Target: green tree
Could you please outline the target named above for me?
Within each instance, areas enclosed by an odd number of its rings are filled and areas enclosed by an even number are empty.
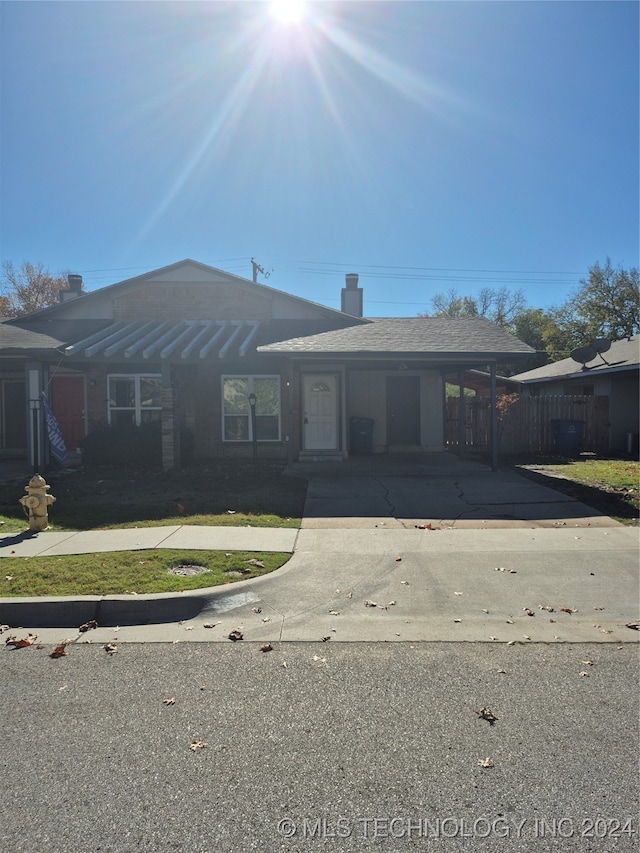
[[[640,324],[640,297],[639,274],[637,267],[626,270],[620,267],[614,268],[608,258],[603,266],[597,262],[590,268],[588,278],[581,280],[579,288],[565,303],[551,313],[560,333],[560,340],[566,348],[565,356],[574,347],[584,345],[597,338],[607,338],[614,340],[629,338],[638,333]]]
[[[2,265],[2,274],[0,278],[0,317],[7,318],[22,316],[49,306],[59,302],[59,291],[67,288],[67,281],[64,275],[52,276],[42,263],[33,264],[25,261],[16,269],[11,261],[5,261]]]
[[[541,366],[555,360],[565,357],[566,343],[563,332],[557,324],[552,313],[540,308],[527,308],[514,319],[511,330],[516,337],[535,349],[538,354],[536,358],[527,369]]]

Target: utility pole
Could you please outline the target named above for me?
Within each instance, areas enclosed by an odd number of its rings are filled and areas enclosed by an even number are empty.
[[[265,271],[265,269],[258,264],[252,257],[251,259],[252,268],[253,276],[253,282],[257,284],[257,277],[258,273],[262,274],[266,278],[268,279],[270,275],[270,271]]]

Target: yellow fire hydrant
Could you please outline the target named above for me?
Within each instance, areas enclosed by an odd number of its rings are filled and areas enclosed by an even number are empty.
[[[43,531],[47,529],[48,525],[48,507],[52,505],[57,499],[53,496],[46,493],[51,488],[40,474],[35,474],[30,480],[25,490],[28,494],[20,498],[19,501],[28,512],[29,522],[29,529],[32,531]]]

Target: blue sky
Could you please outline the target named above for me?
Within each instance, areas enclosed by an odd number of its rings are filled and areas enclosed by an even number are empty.
[[[78,271],[90,290],[189,257],[250,278],[252,256],[270,273],[267,284],[337,308],[345,271],[359,272],[368,316],[411,316],[429,309],[432,294],[454,288],[473,295],[482,286],[524,288],[529,305],[544,307],[564,301],[595,261],[638,266],[638,3],[626,2],[308,2],[302,22],[288,25],[272,16],[269,2],[4,2],[0,2],[0,258],[15,262],[40,261],[53,272]]]

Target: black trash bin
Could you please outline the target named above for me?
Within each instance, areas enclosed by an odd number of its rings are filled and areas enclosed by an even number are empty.
[[[585,422],[577,420],[552,420],[551,423],[555,449],[561,453],[568,455],[577,455],[581,447]]]
[[[355,455],[367,455],[372,453],[374,419],[359,417],[352,417],[350,420],[350,452]]]

